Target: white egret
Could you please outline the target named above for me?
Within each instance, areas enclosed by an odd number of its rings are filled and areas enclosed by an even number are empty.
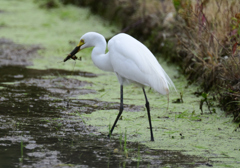
[[[64,62],[71,58],[76,59],[75,54],[82,49],[90,47],[94,47],[92,51],[91,57],[94,64],[101,70],[115,72],[116,75],[120,84],[120,104],[119,113],[114,123],[108,136],[111,136],[115,126],[122,113],[123,109],[123,85],[130,83],[134,83],[142,87],[142,88],[146,102],[145,106],[146,106],[150,128],[151,141],[154,141],[154,136],[153,136],[151,120],[149,103],[143,86],[148,86],[152,88],[161,94],[165,95],[169,95],[169,87],[175,87],[173,83],[169,77],[159,63],[155,57],[147,47],[137,40],[129,35],[121,33],[111,38],[108,43],[108,48],[109,52],[105,53],[107,43],[105,39],[101,34],[94,32],[88,32],[81,37],[79,43],[75,49],[64,59]]]

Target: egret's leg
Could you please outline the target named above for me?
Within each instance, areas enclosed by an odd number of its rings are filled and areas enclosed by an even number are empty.
[[[150,128],[151,137],[151,141],[155,141],[154,140],[153,134],[151,121],[150,108],[149,104],[145,91],[144,87],[143,89],[143,92],[145,97],[146,103],[145,105],[147,109],[149,122]]]
[[[115,126],[117,123],[117,122],[121,115],[123,110],[123,85],[121,85],[120,92],[120,104],[119,113],[114,123],[108,136],[109,137],[110,137],[113,131]]]

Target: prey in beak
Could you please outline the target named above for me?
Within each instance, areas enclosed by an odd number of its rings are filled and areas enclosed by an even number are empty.
[[[75,54],[81,50],[80,47],[84,44],[84,40],[81,40],[77,46],[73,49],[71,53],[67,55],[68,56],[64,59],[64,63],[65,62],[71,58],[71,59],[76,60],[77,58]]]
[[[78,58],[74,55],[80,50],[80,46],[76,46],[78,47],[75,47],[73,51],[69,54],[68,55],[64,60],[65,63],[68,59],[73,58],[71,59],[75,60]]]

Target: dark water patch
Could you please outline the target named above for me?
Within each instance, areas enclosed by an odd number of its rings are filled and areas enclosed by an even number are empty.
[[[189,167],[197,167],[206,163],[206,162],[199,158],[182,154],[178,151],[155,150],[151,150],[143,146],[136,143],[127,143],[126,147],[128,151],[126,154],[120,145],[120,141],[116,139],[112,140],[107,139],[106,136],[101,135],[95,136],[84,135],[80,132],[77,136],[69,132],[66,134],[53,134],[50,136],[45,136],[50,134],[46,132],[42,134],[34,135],[34,138],[26,135],[16,137],[15,135],[10,136],[19,140],[12,142],[6,146],[0,145],[0,156],[4,156],[5,161],[9,161],[9,156],[11,156],[11,164],[8,162],[4,162],[9,166],[17,166],[21,165],[21,167],[27,166],[34,167],[54,167],[58,166],[63,167],[74,167],[78,166],[93,167],[143,167],[152,166]],[[23,142],[23,155],[21,155],[21,142]],[[22,158],[22,162],[18,160]],[[3,159],[0,163],[4,163]]]
[[[20,81],[24,79],[30,79],[32,78],[37,79],[41,79],[45,76],[51,76],[62,77],[62,78],[65,76],[73,76],[92,77],[96,77],[98,76],[92,73],[79,71],[70,71],[58,69],[52,69],[40,70],[27,68],[23,66],[0,66],[0,82],[11,82]]]
[[[44,111],[50,113],[56,109],[52,103],[53,102],[60,101],[55,99],[57,98],[49,97],[52,95],[44,88],[34,86],[30,86],[23,84],[21,84],[16,86],[14,85],[10,85],[5,88],[1,90],[1,94],[2,101],[0,101],[1,110],[1,114],[12,115],[17,115],[19,118],[23,112],[24,116],[25,116],[25,112],[29,112],[28,116],[34,113],[34,115],[44,115]]]
[[[40,131],[32,130],[27,125],[27,124],[19,126],[18,130],[11,131],[2,138],[0,138],[1,143],[0,146],[0,156],[5,156],[0,159],[1,163],[5,162],[8,166],[13,167],[13,165],[22,167],[26,166],[35,167],[51,167],[55,166],[66,167],[78,166],[95,167],[134,167],[159,166],[164,166],[168,165],[172,167],[196,167],[206,163],[203,161],[195,161],[202,159],[191,156],[181,154],[179,151],[153,150],[147,148],[142,145],[138,145],[137,143],[127,143],[126,147],[128,151],[127,154],[123,152],[123,144],[121,147],[119,138],[110,140],[105,137],[107,136],[98,134],[97,136],[92,135],[97,133],[95,128],[91,127],[85,127],[81,120],[74,122],[73,120],[69,120],[67,116],[62,116],[65,120],[60,120],[56,123],[51,122],[51,125]],[[64,125],[64,121],[71,125],[82,125],[81,130],[67,129]],[[41,119],[40,123],[36,123],[35,127],[41,126]],[[21,147],[24,153],[21,156]],[[59,129],[52,129],[56,127]],[[60,127],[57,125],[62,124]],[[22,161],[18,160],[22,158]],[[118,150],[118,152],[114,151]]]
[[[49,87],[41,87],[33,85],[27,85],[30,83],[18,83],[14,85],[5,85],[4,84],[5,88],[1,89],[0,98],[1,114],[7,114],[16,115],[20,117],[22,113],[30,115],[38,116],[38,117],[47,115],[51,115],[51,112],[54,112],[55,117],[59,112],[60,114],[62,109],[66,109],[70,112],[78,111],[82,113],[90,113],[97,110],[119,109],[119,103],[113,102],[106,102],[88,99],[67,99],[68,96],[72,96],[75,94],[71,92],[67,95],[68,89],[59,92],[60,88],[50,89],[52,88],[51,84]],[[125,105],[125,108],[129,111],[139,111],[141,108],[141,106]],[[94,91],[82,89],[87,93],[93,93]],[[81,92],[81,90],[76,92],[77,93]],[[56,112],[56,109],[61,109],[59,110]]]

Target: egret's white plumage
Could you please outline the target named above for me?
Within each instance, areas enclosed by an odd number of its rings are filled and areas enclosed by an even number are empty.
[[[132,37],[126,34],[121,33],[111,39],[108,44],[111,63],[115,73],[117,73],[120,84],[124,84],[125,81],[133,81],[139,84],[151,87],[158,92],[165,95],[169,93],[169,85],[174,86],[171,80],[165,72],[154,56],[147,47]]]
[[[118,80],[121,85],[127,84],[131,82],[136,83],[143,86],[147,86],[151,87],[158,92],[164,95],[169,94],[169,86],[175,88],[173,83],[161,66],[158,62],[154,55],[150,52],[148,48],[140,42],[134,38],[124,33],[120,33],[109,40],[108,44],[108,48],[109,52],[105,54],[106,46],[106,42],[105,38],[101,35],[97,33],[93,32],[88,32],[81,37],[79,41],[84,40],[84,44],[79,48],[81,49],[89,47],[94,47],[92,54],[92,59],[95,65],[100,69],[107,71],[111,71],[116,73]]]
[[[109,40],[108,45],[108,51],[105,55],[107,43],[105,39],[101,34],[94,32],[88,32],[81,37],[78,45],[68,56],[64,61],[68,60],[68,59],[73,57],[77,52],[85,48],[94,47],[91,55],[93,63],[101,70],[115,72],[118,78],[118,80],[121,86],[121,97],[120,108],[119,113],[110,132],[109,136],[111,135],[116,124],[123,110],[123,85],[131,83],[136,83],[142,87],[146,102],[146,107],[147,109],[151,136],[151,140],[154,141],[151,122],[150,109],[149,103],[143,86],[148,86],[152,88],[158,92],[164,95],[169,94],[169,87],[173,87],[176,91],[174,84],[158,62],[155,57],[147,47],[140,42],[134,38],[124,33],[120,33]]]

